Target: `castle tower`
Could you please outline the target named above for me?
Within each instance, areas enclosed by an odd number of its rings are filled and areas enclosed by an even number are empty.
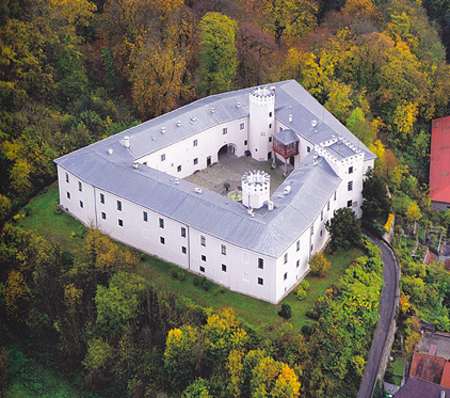
[[[257,171],[253,170],[245,173],[242,177],[242,202],[245,206],[249,208],[258,209],[262,207],[264,203],[269,201],[270,197],[270,176],[266,172],[258,170]]]
[[[268,141],[275,131],[275,120],[274,115],[275,97],[275,93],[274,89],[270,89],[259,87],[250,93],[249,103],[250,105],[249,128],[249,149],[254,159],[263,161],[264,160],[268,160],[272,150],[272,142]]]

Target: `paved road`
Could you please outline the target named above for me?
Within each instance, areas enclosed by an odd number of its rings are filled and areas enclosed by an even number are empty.
[[[383,275],[385,285],[383,289],[380,303],[379,318],[371,349],[363,378],[357,397],[360,398],[371,398],[379,370],[380,366],[382,362],[386,344],[388,344],[388,332],[394,319],[395,314],[397,283],[398,285],[398,270],[394,255],[386,244],[380,240],[373,239],[376,245],[382,250],[382,254],[381,258],[384,264]]]

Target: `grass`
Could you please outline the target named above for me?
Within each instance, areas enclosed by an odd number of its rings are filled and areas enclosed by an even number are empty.
[[[41,193],[34,198],[18,213],[17,222],[24,227],[33,229],[39,234],[46,237],[56,238],[63,242],[66,248],[70,250],[78,249],[80,242],[79,237],[82,231],[86,229],[80,222],[63,211],[57,214],[59,199],[59,195],[57,183],[55,183],[41,191]],[[26,216],[27,210],[30,214]]]
[[[139,266],[136,272],[150,282],[163,287],[175,294],[189,298],[194,302],[202,306],[211,307],[216,310],[224,306],[233,306],[243,321],[255,327],[265,324],[274,324],[282,319],[277,315],[282,303],[286,303],[291,306],[293,315],[290,321],[297,331],[308,321],[304,314],[315,302],[339,277],[351,262],[363,254],[360,249],[353,249],[347,252],[340,252],[326,255],[331,262],[330,270],[325,278],[318,278],[308,274],[306,278],[310,285],[306,298],[300,302],[292,292],[277,306],[231,291],[210,282],[208,292],[200,286],[194,286],[195,275],[181,270],[176,266],[151,256],[145,256],[145,260]],[[33,228],[40,234],[58,239],[70,250],[78,249],[82,241],[79,237],[84,228],[78,221],[64,212],[56,214],[55,210],[59,199],[58,186],[55,184],[45,189],[28,204],[19,214],[25,214],[25,208],[29,209],[30,215],[26,217],[20,217],[19,224],[25,227]],[[173,274],[178,271],[184,273],[184,280],[174,278]]]
[[[400,355],[396,355],[395,357],[394,355],[394,361],[391,365],[394,374],[397,375],[403,375],[404,358]]]

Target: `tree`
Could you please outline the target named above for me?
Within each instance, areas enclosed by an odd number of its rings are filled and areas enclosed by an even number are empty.
[[[417,221],[419,221],[422,216],[419,207],[416,202],[411,202],[411,203],[406,213],[406,217],[409,222],[414,222],[414,234],[416,231],[416,225]]]
[[[188,386],[182,395],[182,398],[213,398],[209,391],[210,389],[209,382],[204,379],[200,378],[199,378],[195,380],[195,382]]]
[[[355,214],[351,208],[339,208],[333,218],[325,224],[327,230],[331,236],[331,247],[335,250],[339,247],[345,250],[349,250],[353,246],[360,246],[362,241],[360,226]]]
[[[363,202],[361,208],[363,212],[363,216],[365,219],[372,220],[383,215],[386,215],[390,210],[391,202],[385,182],[382,177],[377,174],[372,170],[369,170],[366,174],[366,178],[363,183]]]
[[[216,12],[210,12],[203,17],[200,23],[200,34],[202,50],[200,56],[199,84],[198,85],[200,91],[205,95],[209,95],[229,91],[233,88],[236,73],[237,63],[237,51],[235,43],[235,39],[237,31],[237,26],[236,22],[226,16]]]
[[[310,258],[309,263],[311,271],[315,274],[320,277],[325,277],[327,272],[331,266],[331,262],[324,256],[323,252],[318,252],[320,253],[316,253]]]

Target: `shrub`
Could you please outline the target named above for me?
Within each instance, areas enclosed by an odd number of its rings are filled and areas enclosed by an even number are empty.
[[[292,310],[290,305],[288,304],[283,304],[281,305],[281,309],[278,313],[279,316],[284,318],[286,319],[290,319],[292,316]]]
[[[330,267],[331,264],[329,260],[324,256],[323,252],[318,252],[320,253],[315,253],[311,258],[309,262],[311,268],[311,272],[320,277],[325,277],[327,272]]]
[[[201,286],[205,291],[209,291],[210,290],[212,285],[210,281],[209,281],[204,277],[203,277],[201,282]]]
[[[308,281],[307,280],[303,280],[300,284],[300,285],[306,292],[310,287],[310,285]]]
[[[182,282],[183,281],[186,279],[186,272],[185,272],[182,270],[177,270],[177,279]]]
[[[306,317],[313,320],[317,320],[319,319],[319,315],[316,311],[312,310],[308,310],[305,315],[306,315]]]
[[[300,289],[299,291],[298,289],[296,296],[297,294],[297,299],[300,300],[300,301],[305,299],[306,297],[306,291],[302,289]]]
[[[194,275],[193,280],[193,285],[196,286],[201,286],[202,282],[202,278],[200,276],[196,275]]]
[[[306,336],[310,336],[315,332],[315,328],[311,325],[307,324],[303,326],[302,326],[301,330],[302,334]]]

